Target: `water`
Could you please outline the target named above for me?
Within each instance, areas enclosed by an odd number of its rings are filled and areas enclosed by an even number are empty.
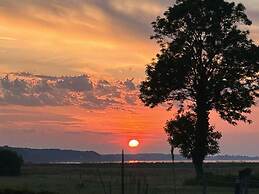
[[[208,163],[259,163],[259,160],[206,160],[203,162]],[[125,163],[131,163],[129,164],[140,163],[172,163],[172,161],[170,160],[152,160],[148,161],[140,160],[128,160],[130,161],[125,161]],[[65,162],[51,162],[51,164],[75,164],[92,163],[119,163],[122,161],[110,161],[92,162],[72,162],[66,161],[68,162],[63,161]],[[192,163],[192,161],[190,160],[175,160],[175,163]]]
[[[259,163],[259,160],[206,160],[203,162],[208,163]],[[133,160],[131,161],[126,161],[126,163],[170,163],[173,161],[169,160],[159,160],[147,161],[143,161]],[[192,161],[190,160],[176,160],[173,162],[178,163],[192,163]],[[118,160],[117,162],[119,162]]]

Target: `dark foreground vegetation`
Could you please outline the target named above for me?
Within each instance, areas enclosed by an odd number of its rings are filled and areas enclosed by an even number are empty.
[[[20,175],[21,171],[21,167],[23,163],[23,160],[21,156],[20,156],[14,151],[7,149],[2,149],[4,148],[0,149],[0,176],[15,176]]]
[[[21,176],[0,177],[0,194],[47,194],[47,192],[61,194],[74,194],[78,193],[85,194],[121,194],[120,189],[120,164],[104,164],[58,165],[54,164],[42,165],[31,165],[23,165]],[[174,193],[174,182],[172,174],[172,164],[165,163],[153,164],[138,164],[126,164],[125,169],[125,186],[126,194],[170,194]],[[259,194],[259,164],[247,163],[213,163],[205,165],[208,176],[208,194],[234,194],[234,187],[238,171],[247,167],[253,169],[249,187],[249,194]],[[195,174],[192,164],[178,163],[175,168],[176,172],[176,184],[177,194],[201,194],[201,186],[194,180]],[[11,189],[8,193],[6,189]]]
[[[35,191],[23,190],[7,189],[3,189],[5,190],[0,190],[0,194],[54,194],[54,193],[46,191],[34,192]]]

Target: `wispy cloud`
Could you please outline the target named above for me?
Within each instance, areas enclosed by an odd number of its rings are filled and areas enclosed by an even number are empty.
[[[52,0],[0,0],[0,37],[3,37],[0,46],[1,70],[22,71],[52,75],[77,75],[86,73],[92,75],[106,77],[127,78],[126,74],[139,79],[143,79],[145,65],[150,62],[158,50],[157,45],[149,39],[152,32],[151,22],[155,20],[156,16],[160,15],[166,10],[168,6],[173,4],[175,0],[76,0],[64,0],[60,1]],[[249,1],[241,0],[247,7],[247,12],[254,22],[251,32],[254,39],[258,40],[257,32],[259,17],[257,13],[257,2],[254,0]]]
[[[18,40],[12,37],[6,37],[8,36],[4,37],[2,36],[1,35],[0,40],[9,41],[13,41]]]
[[[87,73],[113,77],[117,77],[117,72],[128,67],[135,70],[131,71],[132,75],[138,78],[143,77],[145,64],[149,63],[157,46],[148,39],[152,32],[150,23],[170,4],[170,0],[144,0],[140,2],[136,0],[64,0],[60,1],[50,0],[0,0],[0,37],[11,37],[17,41],[6,41],[0,45],[0,50],[1,66],[6,67],[12,71],[24,71],[55,75],[66,75]]]

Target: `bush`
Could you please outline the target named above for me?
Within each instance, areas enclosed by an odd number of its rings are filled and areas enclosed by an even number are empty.
[[[0,150],[0,176],[15,176],[20,175],[21,171],[21,167],[23,163],[23,160],[21,156],[20,156],[14,151],[7,149],[3,148],[1,149]]]

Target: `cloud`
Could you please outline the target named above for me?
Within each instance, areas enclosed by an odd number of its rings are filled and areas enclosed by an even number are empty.
[[[12,37],[0,37],[0,40],[9,41],[15,41],[16,39]]]
[[[109,30],[124,31],[130,31],[134,33],[134,35],[150,32],[150,23],[157,15],[161,14],[161,10],[165,9],[170,4],[171,0],[142,0],[141,3],[136,0],[77,0],[78,1],[70,0],[55,1],[53,0],[1,0],[0,3],[1,11],[6,14],[9,18],[19,19],[31,24],[56,28],[56,25],[65,25],[69,21],[70,24],[75,25],[80,29],[84,31],[101,30],[94,24],[104,24],[110,26],[114,28]]]
[[[97,80],[91,79],[88,75],[70,76],[63,76],[59,77],[49,76],[35,75],[28,73],[11,73],[0,77],[0,103],[4,105],[12,104],[16,105],[31,106],[79,106],[88,109],[103,109],[111,107],[121,107],[124,105],[131,105],[135,104],[138,91],[132,80],[120,81]]]
[[[75,76],[71,77],[67,76],[65,77],[61,77],[61,78],[57,80],[56,86],[60,88],[67,89],[72,90],[70,91],[78,92],[89,91],[93,89],[93,85],[88,75],[83,75],[79,76]]]
[[[136,90],[136,87],[134,81],[133,83],[133,79],[127,79],[124,83],[125,86],[127,90]]]
[[[138,99],[136,95],[128,94],[130,95],[126,95],[125,98],[125,100],[128,104],[135,105],[137,100]]]
[[[116,76],[118,75],[108,70],[112,68],[118,69],[128,67],[133,67],[132,74],[136,77],[143,77],[144,73],[143,68],[150,61],[157,46],[148,39],[152,32],[150,23],[168,6],[170,0],[144,0],[140,2],[136,0],[64,0],[60,1],[50,0],[0,0],[0,39],[1,43],[0,48],[1,68],[7,69],[6,72],[11,71],[25,71],[50,75],[77,75],[87,73],[102,75],[113,74],[110,76]],[[118,76],[125,76],[120,74]]]
[[[120,89],[117,85],[114,85],[109,82],[110,81],[105,80],[101,80],[97,81],[97,82],[95,90],[96,88],[96,94],[99,96],[103,96],[116,97],[120,97],[121,94]]]
[[[168,6],[173,4],[174,0],[75,0],[0,0],[0,46],[1,70],[6,72],[15,71],[25,71],[55,76],[59,75],[78,75],[87,73],[93,75],[98,75],[103,77],[110,76],[119,79],[125,79],[129,77],[133,77],[137,79],[143,79],[145,65],[149,63],[158,51],[158,47],[156,43],[148,38],[152,35],[152,27],[150,23],[155,20],[156,16],[161,15],[166,10]],[[255,0],[248,1],[242,0],[248,9],[247,13],[250,15],[254,22],[253,28],[251,28],[252,37],[258,41],[258,22],[257,5]]]

